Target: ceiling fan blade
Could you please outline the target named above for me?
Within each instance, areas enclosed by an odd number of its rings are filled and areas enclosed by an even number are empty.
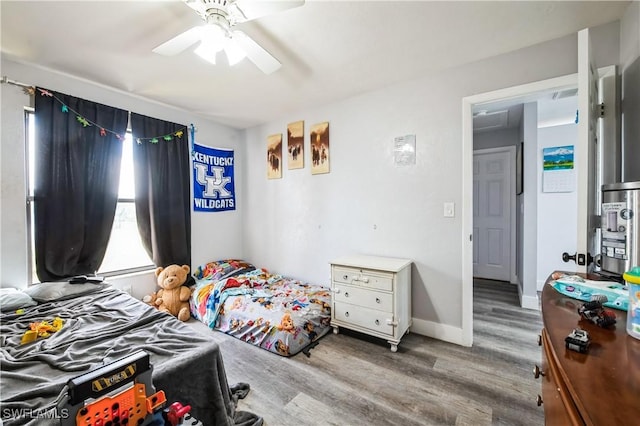
[[[243,32],[237,30],[232,32],[233,38],[241,48],[245,51],[247,58],[253,62],[260,70],[266,74],[270,74],[277,70],[281,67],[281,63],[274,57]]]
[[[305,2],[304,0],[236,0],[233,4],[240,12],[244,17],[244,19],[240,19],[236,22],[248,21],[296,7],[302,6]]]
[[[153,49],[152,51],[159,54],[167,56],[172,56],[181,52],[197,42],[201,39],[201,30],[202,26],[196,26],[184,32],[162,44]]]

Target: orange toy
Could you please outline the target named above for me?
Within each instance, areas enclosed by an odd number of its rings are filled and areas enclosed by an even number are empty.
[[[21,340],[21,344],[28,343],[34,341],[39,337],[45,338],[50,336],[50,333],[56,332],[60,330],[63,326],[63,321],[60,317],[55,317],[51,323],[48,321],[43,321],[31,323],[28,330],[24,333]]]

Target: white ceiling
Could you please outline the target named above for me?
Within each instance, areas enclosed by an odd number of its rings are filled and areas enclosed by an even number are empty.
[[[308,1],[303,6],[240,24],[239,28],[256,40],[282,63],[282,68],[270,75],[263,75],[248,59],[231,68],[226,63],[210,65],[188,50],[174,57],[164,57],[150,52],[153,48],[202,21],[183,1],[1,1],[0,5],[1,23],[1,52],[7,59],[32,64],[89,80],[150,99],[172,105],[230,126],[244,128],[286,116],[300,110],[346,98],[402,81],[427,75],[431,72],[475,61],[574,33],[583,28],[592,27],[619,19],[629,2],[596,1],[542,2],[505,1],[439,2],[415,1]],[[21,76],[6,76],[19,81]]]
[[[509,128],[519,128],[523,114],[523,103],[515,103],[504,107],[493,104],[475,109],[473,120],[473,128],[474,132],[483,132],[494,131]]]

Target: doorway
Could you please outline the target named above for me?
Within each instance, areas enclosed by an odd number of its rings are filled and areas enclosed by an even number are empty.
[[[473,132],[473,113],[480,108],[496,103],[515,104],[520,103],[524,104],[536,101],[542,94],[570,89],[577,86],[577,74],[573,74],[472,96],[463,99],[463,201],[462,212],[463,232],[462,275],[463,279],[462,288],[462,339],[464,345],[471,346],[473,341],[473,286],[474,232],[473,215],[474,211],[473,190],[474,165],[473,156],[474,141]],[[520,243],[522,252],[518,254],[518,259],[523,259],[522,264],[518,266],[518,289],[522,306],[537,304],[537,299],[534,295],[530,301],[522,296],[528,294],[523,287],[526,281],[536,287],[536,237],[537,225],[535,220],[537,212],[537,186],[536,167],[524,167],[523,180],[526,188],[517,204],[518,229],[522,229],[523,235]],[[537,158],[537,143],[526,144],[527,136],[526,128],[523,137],[523,158]]]

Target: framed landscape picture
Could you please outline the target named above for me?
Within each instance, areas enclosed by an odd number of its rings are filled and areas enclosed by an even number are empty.
[[[329,166],[330,158],[329,149],[330,145],[329,140],[329,123],[327,122],[311,125],[310,134],[310,143],[312,155],[311,174],[318,174],[329,173],[330,169]]]
[[[287,147],[288,169],[299,169],[304,168],[304,121],[298,121],[290,124],[287,127]]]
[[[269,135],[267,139],[267,177],[270,179],[282,178],[282,134]]]

